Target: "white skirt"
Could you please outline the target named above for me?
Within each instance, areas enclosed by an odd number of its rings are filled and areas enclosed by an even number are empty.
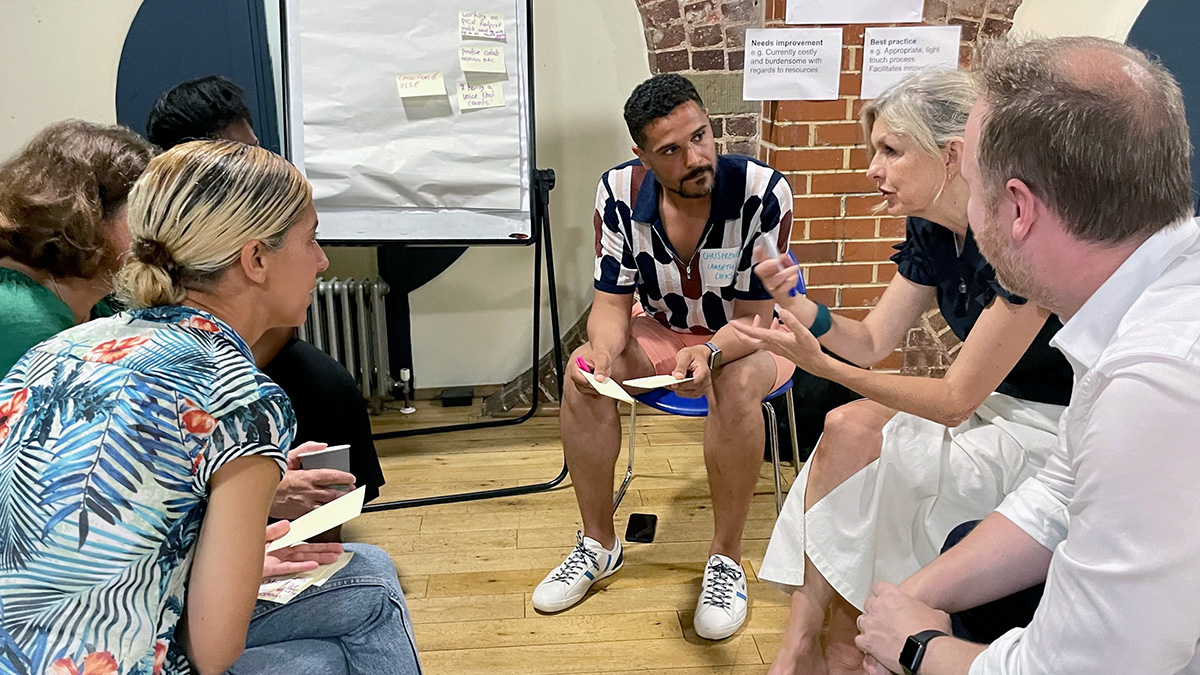
[[[790,493],[776,524],[758,577],[785,586],[801,586],[804,581],[804,559],[806,554],[841,596],[861,610],[875,582],[899,583],[937,557],[950,530],[965,521],[982,519],[996,508],[1007,494],[1039,470],[1056,444],[1058,420],[1065,407],[1026,401],[998,393],[990,395],[971,418],[954,429],[901,411],[884,426],[881,457],[852,476],[804,513],[805,490],[812,461],[820,461],[819,453],[805,465]]]

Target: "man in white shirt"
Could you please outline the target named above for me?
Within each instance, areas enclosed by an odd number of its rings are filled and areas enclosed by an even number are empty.
[[[1025,482],[966,538],[897,588],[881,583],[866,604],[857,642],[870,673],[968,674],[1200,674],[1200,341],[1200,230],[1193,218],[1188,132],[1181,91],[1168,72],[1130,47],[1094,38],[1064,38],[996,47],[979,70],[985,93],[971,114],[965,137],[964,173],[971,187],[969,212],[978,243],[1004,285],[1066,319],[1054,342],[1076,371],[1072,402],[1060,421],[1059,446],[1042,472]],[[1011,629],[988,646],[951,638],[949,614],[996,600],[1044,581],[1046,590],[1029,626]]]

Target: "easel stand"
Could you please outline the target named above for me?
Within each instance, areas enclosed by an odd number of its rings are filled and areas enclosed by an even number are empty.
[[[538,369],[540,358],[540,345],[542,262],[544,257],[547,277],[546,281],[552,330],[555,376],[560,401],[562,396],[564,379],[561,335],[552,247],[549,207],[549,194],[555,185],[555,175],[553,169],[538,169],[533,172],[534,201],[532,205],[532,236],[534,240],[532,372],[529,411],[517,418],[380,433],[374,435],[375,441],[440,433],[512,426],[521,424],[534,416],[538,409]],[[569,472],[564,459],[563,467],[557,476],[545,482],[530,485],[369,504],[363,507],[363,512],[373,512],[530,494],[550,490],[562,483]]]

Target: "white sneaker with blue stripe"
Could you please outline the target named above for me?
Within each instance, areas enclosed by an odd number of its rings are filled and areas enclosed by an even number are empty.
[[[594,583],[615,573],[623,565],[623,554],[619,537],[612,551],[607,549],[597,541],[577,531],[577,545],[562,563],[552,570],[533,592],[532,603],[535,609],[541,612],[552,613],[567,609],[580,601]]]
[[[703,578],[701,593],[697,603],[694,618],[694,629],[700,637],[711,640],[720,640],[733,635],[746,620],[748,601],[746,576],[740,565],[724,555],[714,554],[709,558]]]

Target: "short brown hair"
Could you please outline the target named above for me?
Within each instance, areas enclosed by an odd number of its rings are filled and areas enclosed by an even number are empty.
[[[93,278],[115,265],[117,252],[111,251],[105,221],[113,217],[125,204],[130,190],[156,152],[155,147],[126,127],[98,125],[78,120],[68,120],[53,124],[41,131],[22,151],[0,166],[0,255],[59,277]]]
[[[1109,40],[1086,37],[1038,39],[1023,43],[1000,41],[988,45],[978,72],[987,109],[982,124],[977,155],[985,202],[994,205],[1008,179],[1020,179],[1064,220],[1070,232],[1081,240],[1111,244],[1144,239],[1175,221],[1193,214],[1189,134],[1182,93],[1175,79],[1164,67],[1137,50]],[[1109,61],[1113,67],[1096,67]]]

